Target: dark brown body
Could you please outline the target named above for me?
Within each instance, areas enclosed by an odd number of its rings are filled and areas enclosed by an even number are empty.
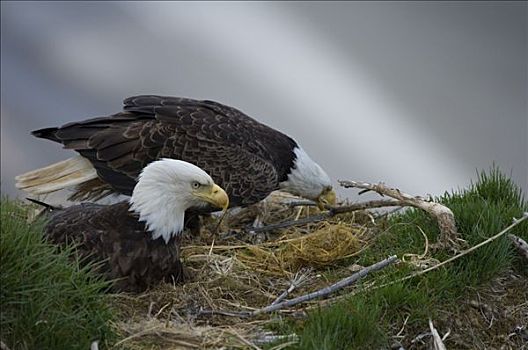
[[[203,169],[213,178],[214,182],[224,189],[229,196],[231,206],[245,206],[258,202],[279,188],[279,183],[286,180],[293,167],[296,156],[293,151],[297,144],[293,139],[253,119],[236,109],[213,101],[200,101],[186,98],[155,96],[135,96],[124,100],[124,110],[117,114],[67,124],[58,128],[47,128],[33,131],[33,135],[63,144],[64,148],[74,150],[91,162],[97,173],[97,178],[79,185],[71,200],[88,200],[100,198],[113,193],[131,195],[139,173],[149,163],[161,158],[171,158],[189,162]]]
[[[183,267],[179,258],[179,243],[178,239],[173,238],[166,244],[163,238],[152,240],[149,232],[145,230],[145,225],[134,215],[130,211],[127,201],[113,205],[104,205],[85,203],[62,209],[56,209],[51,212],[49,221],[45,229],[45,234],[52,242],[61,245],[76,241],[79,256],[90,261],[101,263],[99,270],[108,279],[115,280],[114,289],[120,291],[140,292],[162,281],[173,282],[183,281]]]

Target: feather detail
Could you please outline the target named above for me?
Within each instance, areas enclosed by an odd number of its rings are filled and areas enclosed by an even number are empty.
[[[111,205],[102,205],[90,203],[85,203],[48,212],[48,222],[43,232],[49,241],[62,246],[76,242],[78,247],[75,251],[81,264],[93,262],[97,272],[105,276],[108,280],[112,280],[112,287],[113,291],[140,292],[153,286],[162,281],[171,282],[180,282],[184,280],[183,266],[179,258],[179,247],[180,243],[175,237],[167,243],[161,239],[152,240],[145,229],[145,225],[128,212],[129,206],[127,201]]]
[[[185,161],[196,165],[208,173],[216,183],[227,191],[232,206],[245,206],[258,202],[280,188],[308,198],[313,198],[317,191],[329,187],[328,175],[306,156],[300,160],[297,150],[299,146],[292,138],[250,117],[239,110],[213,101],[164,96],[144,95],[125,99],[123,111],[106,117],[99,117],[71,123],[55,128],[48,128],[34,131],[33,135],[61,143],[65,148],[75,150],[92,164],[100,181],[109,185],[111,191],[100,192],[97,186],[91,191],[91,186],[77,186],[83,192],[72,197],[93,198],[113,192],[130,196],[142,169],[150,163],[162,158],[170,158]],[[46,191],[62,186],[52,182]],[[71,179],[71,183],[79,183],[82,179]],[[91,179],[93,172],[86,178]]]
[[[63,161],[16,176],[16,187],[32,194],[44,194],[56,191],[72,186],[78,185],[97,178],[97,174],[95,169],[89,161],[81,156],[76,156]]]

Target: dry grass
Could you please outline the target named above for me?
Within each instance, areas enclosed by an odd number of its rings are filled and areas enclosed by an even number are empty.
[[[255,344],[274,337],[265,328],[266,324],[275,321],[268,316],[250,320],[231,316],[204,314],[202,310],[252,310],[269,305],[284,291],[299,272],[303,272],[309,276],[299,288],[293,291],[292,295],[300,295],[328,284],[327,280],[315,272],[320,269],[332,268],[332,273],[335,278],[351,275],[350,268],[342,261],[359,253],[368,242],[369,230],[366,225],[357,224],[353,215],[299,229],[294,228],[271,234],[264,238],[241,233],[241,228],[254,221],[258,206],[227,216],[225,227],[238,227],[236,231],[231,230],[226,234],[214,235],[211,231],[216,227],[216,219],[208,219],[199,237],[188,237],[182,248],[182,256],[190,278],[187,283],[177,285],[163,284],[141,295],[130,295],[118,294],[113,297],[125,320],[114,325],[123,339],[117,344],[123,348],[140,349],[150,349],[217,348],[223,346],[229,348],[257,348]],[[281,203],[285,197],[279,196],[268,199],[263,222],[274,222],[299,216],[299,207],[290,207]],[[301,215],[312,215],[318,209],[303,207]],[[254,240],[266,240],[255,245]]]
[[[528,307],[526,262],[520,262],[506,239],[498,239],[423,276],[416,273],[452,257],[449,251],[431,248],[439,236],[436,222],[420,210],[410,210],[388,217],[378,217],[368,212],[344,213],[319,223],[258,234],[248,233],[246,228],[258,219],[265,225],[315,214],[319,211],[314,207],[295,207],[284,203],[299,199],[280,194],[262,203],[228,215],[217,232],[218,217],[205,218],[200,236],[186,237],[182,245],[182,257],[189,277],[185,284],[163,284],[141,295],[116,294],[111,297],[120,320],[112,324],[119,337],[116,348],[131,349],[282,349],[357,349],[402,346],[409,349],[425,349],[431,346],[427,321],[431,317],[441,335],[448,334],[445,345],[449,348],[526,348]],[[438,199],[454,211],[462,237],[473,248],[510,224],[513,217],[520,217],[528,208],[519,190],[509,180],[493,170],[489,175],[481,175],[478,182],[467,191],[445,195]],[[314,292],[390,255],[395,253],[403,260],[400,264],[324,300],[316,300],[271,314],[242,318],[229,312],[252,311],[269,305],[294,284],[295,288],[287,299]],[[528,220],[511,232],[527,239]],[[408,275],[420,276],[408,281]]]
[[[226,217],[218,235],[211,232],[217,226],[214,218],[206,222],[200,236],[187,238],[183,245],[182,255],[191,277],[184,285],[162,285],[144,294],[136,296],[116,295],[115,300],[122,313],[122,322],[115,325],[122,338],[121,347],[136,349],[227,348],[273,348],[269,341],[278,338],[268,330],[273,329],[283,337],[295,333],[299,335],[280,339],[275,348],[314,349],[376,348],[401,344],[410,349],[424,349],[429,347],[427,320],[433,318],[437,330],[444,336],[447,332],[446,346],[456,348],[498,348],[497,344],[506,344],[506,348],[521,348],[526,335],[525,322],[527,313],[526,274],[514,274],[501,281],[499,276],[519,264],[508,240],[498,239],[443,267],[409,281],[401,279],[440,261],[449,261],[449,251],[428,249],[438,238],[438,226],[428,215],[414,209],[385,219],[376,218],[365,212],[342,214],[320,223],[263,234],[249,234],[242,229],[254,222],[258,212],[264,225],[317,213],[317,208],[301,208],[284,205],[285,197],[278,197]],[[493,171],[488,175],[483,175],[473,187],[462,193],[447,194],[438,199],[454,211],[461,234],[471,247],[476,246],[509,225],[513,217],[520,217],[528,208],[517,187],[498,172]],[[269,315],[262,314],[254,318],[240,318],[210,311],[251,311],[269,305],[302,274],[304,283],[296,288],[288,298],[310,293],[350,274],[387,256],[389,252],[399,256],[405,261],[373,278],[369,277],[362,285],[346,289],[325,301],[317,300]],[[527,221],[512,232],[526,238]],[[506,293],[497,293],[501,284]],[[500,310],[507,310],[511,316],[507,316]]]
[[[478,288],[473,288],[469,291],[468,296],[457,308],[445,311],[439,315],[438,326],[445,332],[451,329],[450,348],[467,349],[480,349],[491,348],[490,343],[505,349],[524,349],[528,348],[528,298],[527,277],[510,270],[496,277],[487,284]]]

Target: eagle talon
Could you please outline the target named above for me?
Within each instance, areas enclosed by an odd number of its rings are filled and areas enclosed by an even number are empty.
[[[331,189],[327,189],[317,198],[316,203],[318,207],[321,211],[325,209],[330,206],[330,207],[335,206],[336,202],[336,196],[335,191],[334,191],[330,188]]]

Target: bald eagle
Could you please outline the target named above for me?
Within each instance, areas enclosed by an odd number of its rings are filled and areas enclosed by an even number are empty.
[[[60,245],[74,242],[78,245],[76,251],[81,257],[100,264],[99,270],[109,279],[115,280],[114,285],[115,290],[138,292],[144,290],[160,281],[178,282],[183,280],[183,267],[179,258],[179,248],[181,233],[184,227],[185,211],[190,208],[198,208],[211,205],[225,210],[230,202],[225,191],[215,183],[209,175],[197,166],[183,161],[170,159],[162,159],[150,163],[143,169],[128,201],[107,205],[84,203],[66,208],[51,210],[49,220],[45,228],[45,234],[50,241]]]
[[[237,109],[212,101],[202,101],[185,98],[143,95],[124,99],[124,111],[105,117],[100,117],[50,128],[33,131],[32,135],[61,143],[68,149],[76,150],[80,156],[17,176],[17,187],[33,194],[44,194],[76,185],[72,200],[97,199],[113,193],[131,195],[139,173],[147,164],[160,158],[178,159],[192,163],[206,171],[229,194],[231,206],[247,206],[263,199],[275,190],[281,190],[316,201],[320,207],[336,202],[330,179],[324,170],[290,137],[249,117]]]

